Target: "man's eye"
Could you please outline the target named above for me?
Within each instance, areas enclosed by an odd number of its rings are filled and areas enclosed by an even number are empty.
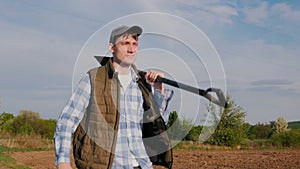
[[[133,46],[138,46],[138,43],[134,43],[126,42],[120,42],[121,45],[126,46],[132,45]]]

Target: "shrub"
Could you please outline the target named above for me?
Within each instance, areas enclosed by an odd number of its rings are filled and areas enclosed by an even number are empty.
[[[282,117],[281,117],[276,120],[278,121],[273,121],[272,120],[271,125],[273,129],[273,134],[278,134],[282,132],[285,132],[291,130],[288,128],[288,124],[286,120]]]
[[[175,111],[174,111],[170,113],[170,114],[167,126],[167,131],[169,136],[171,140],[176,141],[186,140],[187,141],[197,141],[199,137],[200,133],[202,129],[202,126],[194,126],[192,122],[186,119],[181,120],[180,118],[179,120],[178,113]]]
[[[249,139],[253,140],[258,139],[267,139],[271,137],[273,131],[270,124],[265,124],[259,123],[253,126],[250,126],[247,134]]]
[[[245,121],[246,112],[245,112],[241,106],[235,105],[233,100],[231,100],[230,96],[227,96],[228,103],[228,107],[224,109],[222,108],[218,109],[213,105],[209,106],[209,110],[213,116],[213,121],[217,126],[214,132],[211,136],[207,141],[207,143],[214,145],[223,146],[229,146],[233,147],[238,145],[240,144],[247,139],[247,133],[249,126]],[[219,121],[218,117],[220,117]]]
[[[279,133],[272,135],[271,140],[272,141],[273,145],[281,147],[300,147],[300,130],[298,129],[296,130],[291,130]]]
[[[203,126],[193,126],[189,132],[185,137],[184,140],[198,141],[200,133],[201,133],[202,127]]]

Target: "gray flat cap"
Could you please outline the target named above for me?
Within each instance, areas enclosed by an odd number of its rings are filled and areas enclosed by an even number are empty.
[[[125,34],[134,34],[138,36],[143,32],[142,28],[138,26],[133,26],[129,27],[129,26],[122,25],[122,26],[116,28],[112,30],[110,38],[109,43],[111,43],[115,44],[116,40],[121,36]]]

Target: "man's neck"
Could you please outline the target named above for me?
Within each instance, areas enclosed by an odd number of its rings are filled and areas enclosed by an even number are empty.
[[[115,71],[116,71],[120,74],[129,74],[130,73],[131,65],[123,65],[116,62],[113,62],[113,64]]]

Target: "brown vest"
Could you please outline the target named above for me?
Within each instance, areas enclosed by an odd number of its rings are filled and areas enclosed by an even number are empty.
[[[120,114],[119,110],[120,86],[118,79],[114,71],[111,60],[106,65],[93,69],[88,72],[90,76],[91,86],[91,97],[85,114],[75,132],[73,142],[73,150],[76,166],[80,169],[111,169],[114,158],[113,152],[115,151],[116,141],[118,132],[119,118]],[[151,87],[146,83],[145,79],[139,76],[138,83],[143,95],[144,118],[143,129],[143,140],[146,150],[153,165],[162,165],[171,168],[172,164],[172,151],[170,142],[167,134],[165,124],[153,99],[151,93]]]

